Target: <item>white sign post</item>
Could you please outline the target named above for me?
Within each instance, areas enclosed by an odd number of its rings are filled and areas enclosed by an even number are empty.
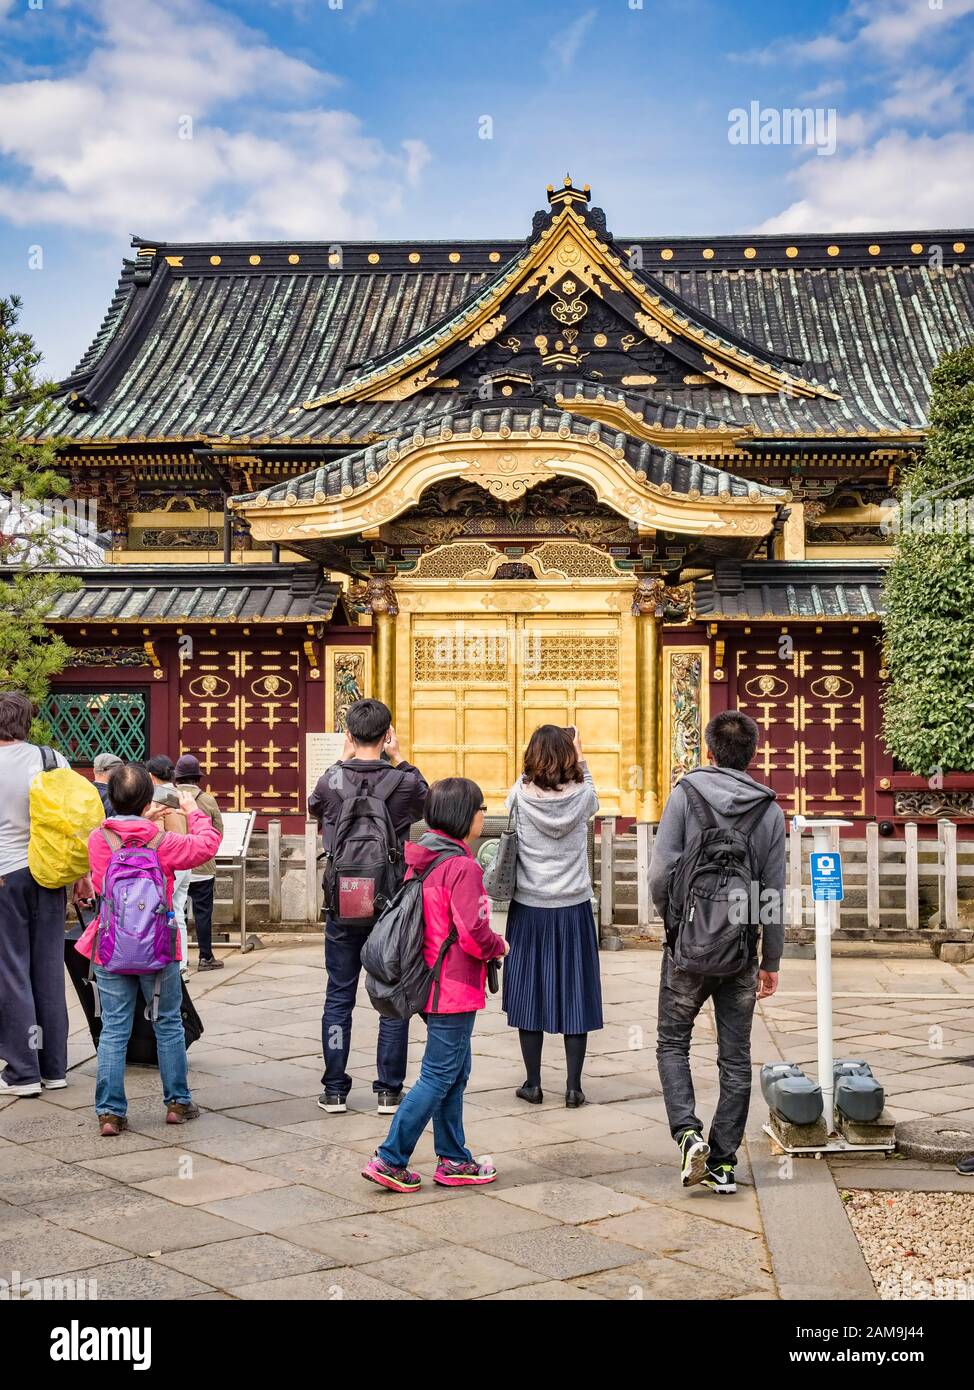
[[[310,732],[305,735],[305,754],[306,796],[310,795],[322,774],[331,766],[341,759],[346,735],[341,732]]]
[[[792,822],[800,832],[810,831],[813,836],[813,851],[811,856],[812,886],[815,916],[815,939],[818,1081],[822,1092],[825,1118],[830,1136],[834,1131],[833,1037],[832,1024],[832,942],[834,929],[838,922],[838,905],[842,895],[841,857],[837,849],[832,849],[833,831],[852,822],[831,818],[811,820],[796,814]]]

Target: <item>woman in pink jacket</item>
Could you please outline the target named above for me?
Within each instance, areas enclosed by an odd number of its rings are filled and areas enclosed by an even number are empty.
[[[466,778],[450,778],[435,783],[429,790],[424,813],[429,828],[418,843],[405,844],[408,874],[423,873],[441,856],[447,856],[426,874],[423,884],[425,927],[424,958],[433,967],[445,942],[450,941],[437,981],[432,984],[424,1015],[427,1025],[427,1042],[418,1081],[401,1100],[387,1138],[361,1173],[366,1179],[405,1194],[419,1190],[422,1178],[406,1166],[425,1127],[431,1118],[438,1164],[433,1181],[444,1186],[481,1185],[495,1181],[497,1174],[492,1165],[474,1160],[465,1143],[462,1114],[464,1090],[471,1071],[471,1040],[477,1011],[485,1007],[486,962],[507,954],[507,942],[491,930],[489,903],[483,888],[483,873],[469,846],[482,833],[485,808],[480,787]]]
[[[147,1001],[151,1000],[156,976],[115,973],[103,968],[95,954],[94,973],[99,993],[102,1026],[99,1038],[95,1106],[102,1137],[116,1136],[127,1127],[127,1103],[124,1086],[125,1062],[139,990]],[[166,809],[162,803],[153,802],[153,785],[147,769],[139,763],[118,766],[108,779],[108,793],[116,813],[90,834],[88,846],[94,891],[101,893],[112,852],[102,830],[113,832],[126,844],[146,845],[161,832],[157,819]],[[180,938],[176,932],[175,959],[159,973],[158,1015],[153,1021],[168,1123],[182,1123],[199,1115],[188,1086],[185,1038],[181,1014]],[[222,839],[207,813],[199,809],[192,795],[180,789],[180,808],[187,817],[187,834],[164,833],[156,849],[165,880],[167,905],[171,906],[175,870],[196,868],[214,855]],[[89,960],[97,947],[97,916],[77,942],[76,949]]]

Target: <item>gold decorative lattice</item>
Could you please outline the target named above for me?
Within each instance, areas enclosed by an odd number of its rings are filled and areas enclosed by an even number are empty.
[[[437,578],[489,577],[492,563],[504,558],[496,548],[484,542],[471,542],[444,545],[423,555],[412,574],[417,577]]]
[[[619,573],[609,555],[595,547],[574,541],[554,541],[545,542],[524,558],[533,563],[536,570],[541,576],[556,571],[570,578],[616,577]]]
[[[414,684],[479,682],[500,685],[507,681],[509,668],[509,644],[506,634],[446,633],[440,636],[417,635],[413,640]]]
[[[617,682],[619,678],[619,651],[617,638],[609,636],[566,635],[545,636],[533,639],[532,644],[538,648],[537,674],[532,673],[533,679],[545,682],[587,682],[596,681]]]

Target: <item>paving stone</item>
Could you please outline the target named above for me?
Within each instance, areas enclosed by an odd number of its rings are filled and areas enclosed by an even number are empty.
[[[229,1198],[206,1203],[205,1210],[258,1231],[275,1232],[281,1228],[301,1222],[312,1222],[330,1217],[344,1217],[356,1215],[367,1210],[367,1206],[348,1201],[316,1188],[295,1185],[276,1187],[263,1192]]]
[[[638,1199],[591,1180],[568,1178],[561,1178],[514,1188],[497,1194],[497,1199],[535,1211],[544,1216],[566,1223],[578,1224],[618,1215],[638,1209],[642,1204]]]
[[[73,1230],[64,1229],[52,1223],[44,1223],[42,1228],[15,1234],[4,1239],[0,1232],[0,1271],[18,1271],[21,1281],[71,1273],[94,1266],[126,1259],[126,1253],[123,1249]]]
[[[197,1155],[185,1154],[180,1156],[183,1161],[175,1173],[143,1180],[135,1184],[140,1190],[186,1207],[196,1207],[226,1199],[243,1197],[286,1186],[284,1180],[243,1166],[211,1161]]]
[[[544,1228],[554,1223],[554,1218],[529,1209],[498,1200],[492,1184],[489,1189],[466,1191],[462,1201],[441,1204],[429,1203],[414,1207],[405,1206],[388,1218],[408,1224],[436,1238],[460,1245],[482,1246],[483,1242],[497,1236]]]
[[[327,1119],[314,1102],[302,1097],[284,1097],[266,1103],[249,1104],[229,1109],[224,1112],[236,1119],[261,1126],[280,1128],[285,1126],[303,1124],[320,1117]],[[336,1116],[331,1118],[336,1121],[348,1117]],[[372,1100],[371,1113],[375,1113],[375,1106]]]
[[[604,1237],[620,1241],[657,1256],[670,1255],[710,1243],[721,1247],[742,1238],[740,1232],[731,1226],[719,1226],[713,1222],[662,1204],[644,1205],[639,1209],[622,1215],[610,1217],[593,1223],[587,1229]]]
[[[232,1163],[238,1163],[277,1155],[317,1146],[318,1141],[310,1135],[303,1136],[246,1123],[245,1129],[229,1134],[205,1135],[196,1130],[194,1122],[187,1127],[190,1131],[184,1142],[186,1149]]]
[[[21,1146],[0,1150],[0,1191],[6,1201],[15,1205],[32,1204],[67,1194],[84,1192],[94,1188],[110,1186],[108,1178],[88,1172],[79,1166],[66,1164],[46,1154],[35,1153]]]
[[[92,1266],[84,1270],[76,1271],[73,1277],[87,1279],[91,1298],[99,1301],[122,1300],[155,1301],[192,1298],[211,1292],[206,1284],[188,1275],[166,1267],[155,1260],[143,1258],[123,1258],[115,1262]]]
[[[238,1107],[245,1107],[289,1099],[282,1092],[244,1082],[228,1082],[209,1077],[203,1084],[193,1088],[193,1100],[205,1111],[231,1112]]]
[[[75,1135],[34,1141],[25,1147],[27,1152],[39,1152],[71,1164],[101,1157],[107,1153],[120,1154],[151,1150],[160,1147],[155,1139],[135,1132],[125,1131],[109,1139],[103,1138],[99,1132],[96,1119],[92,1114],[83,1131]]]
[[[764,1230],[753,1186],[743,1186],[741,1173],[737,1175],[737,1193],[733,1196],[718,1196],[699,1185],[683,1189],[676,1168],[647,1165],[628,1172],[604,1175],[601,1181],[621,1192],[628,1193],[645,1201],[658,1202],[688,1215],[759,1233]]]
[[[566,1138],[595,1138],[600,1141],[607,1136],[639,1131],[645,1124],[646,1118],[624,1107],[624,1103],[600,1105],[586,1105],[576,1110],[561,1109],[555,1114],[543,1109],[539,1120],[549,1131],[548,1143],[556,1132],[561,1132]]]
[[[561,1280],[634,1262],[641,1258],[638,1250],[614,1240],[605,1239],[589,1230],[584,1231],[574,1226],[554,1225],[540,1230],[503,1236],[484,1243],[483,1248],[493,1254],[553,1279]]]
[[[423,1259],[412,1255],[395,1257],[364,1266],[361,1271],[426,1299],[469,1299],[538,1282],[535,1274],[521,1267],[519,1262],[499,1257],[493,1254],[454,1245],[446,1245],[437,1249],[435,1258]],[[516,1236],[509,1239],[523,1239],[527,1236]]]
[[[372,1212],[345,1218],[331,1219],[282,1228],[277,1233],[281,1238],[329,1256],[344,1265],[356,1265],[439,1248],[444,1242],[418,1225],[401,1221],[395,1212],[381,1214]]]
[[[567,1177],[583,1177],[631,1169],[633,1165],[632,1156],[592,1142],[578,1140],[554,1144],[547,1144],[524,1152],[526,1158]]]
[[[658,1122],[644,1121],[644,1128],[634,1131],[601,1135],[597,1141],[602,1145],[614,1150],[638,1156],[645,1161],[660,1164],[671,1164],[675,1162],[678,1151],[668,1129]]]
[[[165,1253],[158,1257],[163,1264],[191,1275],[220,1290],[233,1292],[239,1285],[258,1284],[329,1267],[333,1262],[321,1253],[297,1246],[270,1234],[250,1234],[239,1238],[221,1240],[216,1243],[197,1244],[195,1248]]]
[[[603,1301],[603,1295],[566,1282],[551,1280],[485,1296],[477,1301],[542,1301],[546,1302],[559,1301]]]
[[[603,1298],[624,1301],[715,1301],[729,1298],[743,1291],[739,1283],[730,1283],[720,1274],[684,1265],[674,1260],[661,1258],[642,1260],[636,1263],[580,1277],[574,1283],[580,1289],[598,1294]]]
[[[94,1117],[69,1110],[57,1109],[45,1105],[42,1099],[28,1101],[21,1100],[11,1108],[0,1112],[0,1135],[23,1145],[35,1141],[76,1137],[90,1130]]]
[[[364,1273],[358,1269],[338,1267],[312,1273],[291,1276],[257,1284],[239,1286],[232,1291],[238,1298],[259,1300],[358,1301],[415,1301],[416,1295]]]
[[[37,1213],[58,1227],[97,1237],[117,1248],[121,1256],[128,1252],[146,1255],[162,1250],[176,1250],[211,1241],[230,1239],[247,1233],[246,1229],[208,1213],[200,1213],[133,1188],[114,1186],[101,1190],[45,1202],[36,1206]]]

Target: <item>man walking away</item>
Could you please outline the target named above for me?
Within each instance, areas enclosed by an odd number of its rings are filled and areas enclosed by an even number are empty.
[[[114,815],[114,810],[109,797],[107,784],[109,776],[115,767],[122,765],[122,759],[111,753],[103,752],[96,755],[93,761],[93,781],[102,801],[106,817]]]
[[[224,969],[224,962],[214,956],[212,948],[212,923],[214,907],[216,864],[214,856],[192,870],[187,892],[193,905],[194,922],[199,953],[198,971]],[[184,754],[176,761],[173,777],[176,789],[186,788],[194,798],[199,809],[206,812],[215,828],[223,835],[223,821],[217,803],[211,794],[201,789],[202,772],[198,759],[190,754]]]
[[[681,1177],[684,1187],[700,1182],[720,1195],[736,1193],[735,1167],[748,1113],[752,1080],[750,1038],[755,1001],[775,993],[782,950],[785,873],[785,824],[773,790],[751,779],[745,770],[754,756],[759,731],[754,721],[739,711],[726,711],[710,721],[704,733],[711,766],[687,772],[668,798],[657,832],[650,874],[651,897],[666,926],[659,999],[657,1061],[671,1132],[681,1151]],[[694,1020],[708,998],[713,1000],[718,1043],[719,1097],[707,1143],[703,1139],[695,1103],[689,1056]],[[741,884],[721,903],[729,882]],[[698,973],[695,964],[721,973]]]
[[[395,858],[392,891],[404,877],[402,847],[412,823],[422,818],[428,787],[420,772],[402,758],[388,706],[368,697],[350,705],[346,718],[347,731],[342,759],[322,775],[308,801],[309,814],[318,821],[327,857],[342,849],[335,836],[344,806],[358,795],[384,800],[395,843],[390,849]],[[327,982],[322,1022],[322,1044],[325,1068],[322,1080],[324,1090],[317,1104],[328,1113],[345,1113],[352,1080],[347,1072],[353,1010],[360,974],[362,949],[375,916],[364,916],[360,926],[340,922],[340,904],[326,901],[325,957]],[[379,1114],[394,1114],[401,1098],[407,1063],[408,1022],[381,1017],[378,1024],[377,1077],[373,1084]],[[333,876],[326,870],[326,885]]]

